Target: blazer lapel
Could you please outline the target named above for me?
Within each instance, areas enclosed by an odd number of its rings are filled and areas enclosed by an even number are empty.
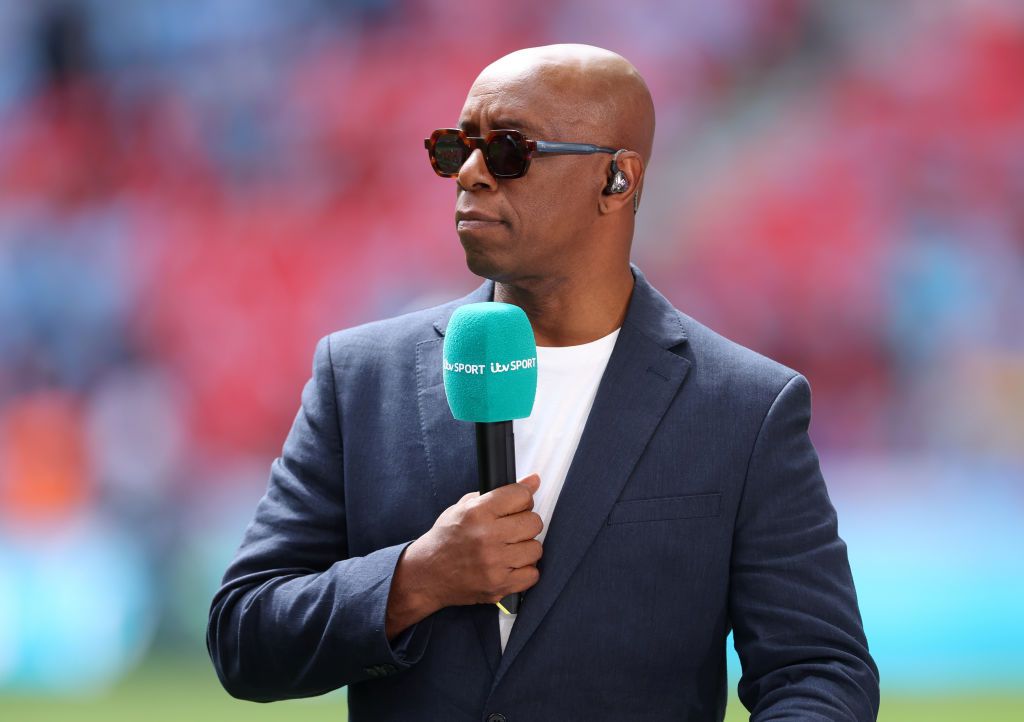
[[[479,491],[476,457],[475,424],[457,420],[452,416],[443,385],[442,366],[443,332],[451,315],[457,307],[469,303],[493,300],[493,281],[487,280],[472,293],[446,306],[435,323],[429,337],[416,345],[417,406],[435,504],[434,519],[466,493]],[[463,612],[470,615],[477,630],[484,655],[493,674],[496,670],[501,655],[499,627],[496,615],[498,611],[496,605],[472,605]]]
[[[419,342],[416,347],[417,387],[417,401],[420,424],[435,504],[434,518],[469,492],[478,490],[474,425],[455,420],[448,405],[442,378],[442,356],[443,338]]]
[[[689,361],[669,350],[686,339],[678,313],[664,297],[648,284],[640,270],[631,264],[636,281],[627,314],[597,391],[593,405],[554,510],[545,539],[543,555],[537,564],[541,576],[537,584],[527,591],[492,683],[492,692],[540,624],[593,541],[689,369]]]
[[[443,351],[443,331],[453,311],[463,304],[492,300],[493,296],[493,281],[487,280],[471,293],[464,297],[444,306],[428,337],[415,345],[418,414],[436,508],[434,518],[467,493],[479,490],[476,466],[475,429],[473,424],[456,420],[451,413],[443,383],[442,365]]]

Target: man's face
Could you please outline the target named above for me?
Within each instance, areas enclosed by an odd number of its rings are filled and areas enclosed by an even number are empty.
[[[495,179],[487,169],[481,150],[475,150],[462,168],[457,179],[456,225],[470,270],[477,275],[504,282],[556,275],[587,252],[587,233],[597,214],[597,199],[605,181],[607,156],[534,156],[526,176],[514,179]],[[570,103],[545,81],[542,73],[525,78],[481,76],[471,89],[460,116],[459,127],[471,136],[481,136],[494,129],[517,129],[529,139],[600,143],[602,139],[589,137],[585,124],[575,123]],[[457,220],[466,213],[479,214],[496,221]]]

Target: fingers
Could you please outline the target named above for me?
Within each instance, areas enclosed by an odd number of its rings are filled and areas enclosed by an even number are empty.
[[[494,515],[499,517],[517,513],[526,510],[533,510],[533,495],[539,488],[539,478],[536,474],[532,474],[520,482],[503,486],[493,490],[481,496],[481,501]]]
[[[543,519],[533,511],[533,495],[539,488],[539,475],[532,474],[513,484],[509,484],[483,494],[475,492],[464,494],[459,502],[445,510],[428,533],[435,548],[433,571],[438,578],[434,597],[445,606],[479,603],[481,594],[489,595],[500,594],[495,601],[514,591],[523,591],[537,583],[540,574],[536,566],[543,553],[543,547],[536,538],[544,529]]]
[[[534,538],[507,546],[508,560],[508,564],[513,568],[517,569],[528,566],[535,565],[543,555],[543,545]]]
[[[518,483],[523,484],[529,488],[532,494],[534,494],[538,491],[540,483],[539,475],[535,473],[518,480]]]
[[[527,510],[495,519],[491,527],[496,538],[500,539],[509,544],[513,544],[533,539],[540,534],[544,527],[543,519],[535,512]]]
[[[535,585],[539,580],[539,571],[536,566],[531,565],[518,568],[510,572],[508,576],[508,582],[513,592],[524,591]]]

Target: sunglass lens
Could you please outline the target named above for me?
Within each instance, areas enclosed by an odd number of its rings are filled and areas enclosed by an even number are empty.
[[[511,176],[517,176],[521,174],[526,160],[526,146],[517,135],[505,133],[497,133],[491,140],[487,147],[487,164],[492,173],[496,176],[506,177]]]
[[[470,151],[463,143],[460,137],[454,133],[442,133],[436,139],[433,150],[435,159],[438,167],[442,172],[450,174],[457,174],[468,157]]]

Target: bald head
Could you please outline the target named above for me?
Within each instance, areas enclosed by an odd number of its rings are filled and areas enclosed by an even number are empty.
[[[519,103],[530,104],[529,113],[543,118],[547,130],[560,135],[555,140],[592,142],[637,151],[647,165],[650,158],[655,125],[654,105],[647,85],[635,67],[619,54],[597,47],[581,44],[557,44],[519,50],[504,56],[487,66],[477,77],[469,94],[494,92],[499,88],[518,88]]]

